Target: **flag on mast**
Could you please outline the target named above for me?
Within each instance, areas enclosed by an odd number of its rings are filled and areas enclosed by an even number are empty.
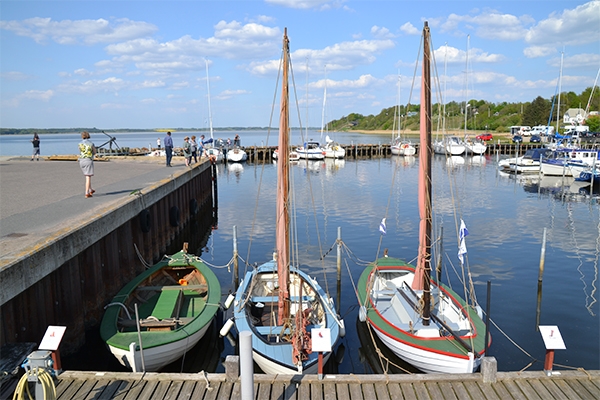
[[[379,227],[379,231],[384,235],[386,234],[386,227],[385,222],[386,218],[383,218],[381,222]]]
[[[463,220],[461,218],[461,222],[459,232],[459,242],[460,240],[459,246],[458,257],[461,263],[464,264],[464,257],[463,257],[467,252],[465,240],[465,237],[469,235],[469,233]]]

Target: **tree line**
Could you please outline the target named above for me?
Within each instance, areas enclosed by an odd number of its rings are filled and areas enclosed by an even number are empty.
[[[560,109],[558,105],[558,95],[552,96],[549,100],[539,96],[530,102],[518,103],[510,103],[506,102],[494,103],[483,100],[470,99],[465,107],[465,102],[451,101],[445,105],[446,123],[446,130],[465,130],[465,108],[467,109],[466,130],[486,130],[500,132],[510,132],[510,126],[519,125],[531,126],[551,124],[555,125],[557,112],[560,117],[560,125],[562,125],[562,117],[567,110],[573,108],[580,108],[585,109],[592,94],[592,87],[588,87],[578,95],[574,92],[564,92],[560,94]],[[378,115],[363,116],[357,113],[352,113],[337,120],[331,121],[328,125],[328,130],[387,130],[398,129],[398,113],[401,117],[401,130],[419,130],[419,105],[400,105],[397,110],[395,106],[383,109]],[[443,123],[439,116],[445,113],[440,103],[432,104],[432,125],[434,129]],[[590,106],[590,111],[600,111],[600,96],[597,85]],[[600,131],[599,118],[592,116],[585,121],[590,127],[590,131]]]

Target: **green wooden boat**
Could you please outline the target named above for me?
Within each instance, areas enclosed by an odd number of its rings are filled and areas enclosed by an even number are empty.
[[[196,256],[188,253],[184,250],[162,260],[138,276],[121,290],[106,307],[101,326],[101,336],[111,352],[121,364],[135,371],[156,371],[179,358],[195,345],[205,334],[218,310],[221,297],[221,287],[214,273]],[[139,325],[135,319],[135,303],[138,307]]]

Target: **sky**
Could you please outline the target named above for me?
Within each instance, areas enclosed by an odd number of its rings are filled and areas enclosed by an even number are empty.
[[[213,127],[277,127],[277,111],[272,112],[274,101],[278,102],[278,72],[284,31],[287,27],[291,53],[294,87],[291,126],[320,127],[322,123],[353,113],[375,115],[394,104],[419,103],[419,70],[413,83],[424,20],[430,28],[442,101],[484,100],[495,103],[533,101],[538,95],[548,99],[557,92],[563,59],[561,90],[579,93],[594,83],[600,67],[600,1],[430,1],[274,0],[252,1],[0,1],[0,128],[58,128],[95,127],[99,129],[208,128],[211,115]]]

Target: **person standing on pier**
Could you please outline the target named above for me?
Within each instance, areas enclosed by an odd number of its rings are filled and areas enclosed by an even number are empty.
[[[194,160],[194,163],[197,163],[197,154],[198,146],[196,140],[196,136],[193,136],[192,135],[190,145],[191,143],[191,153],[190,164],[192,159]]]
[[[189,141],[189,137],[186,136],[184,139],[183,149],[183,153],[185,160],[185,162],[186,166],[190,166],[192,156],[191,145]]]
[[[82,140],[79,144],[79,152],[80,150],[79,161],[80,167],[85,177],[85,197],[88,198],[96,191],[92,189],[91,178],[94,174],[93,158],[96,153],[96,149],[94,145],[90,139],[90,134],[86,131],[81,133]]]
[[[40,141],[37,132],[35,132],[32,140],[31,141],[33,145],[33,153],[31,161],[34,161],[35,156],[37,155],[37,159],[39,162],[40,148]]]
[[[167,167],[171,167],[171,163],[173,146],[173,142],[171,137],[171,133],[172,132],[168,131],[166,136],[163,141],[164,142],[166,157],[166,165]]]
[[[157,147],[160,151],[161,146],[161,142],[160,138],[157,138]]]

